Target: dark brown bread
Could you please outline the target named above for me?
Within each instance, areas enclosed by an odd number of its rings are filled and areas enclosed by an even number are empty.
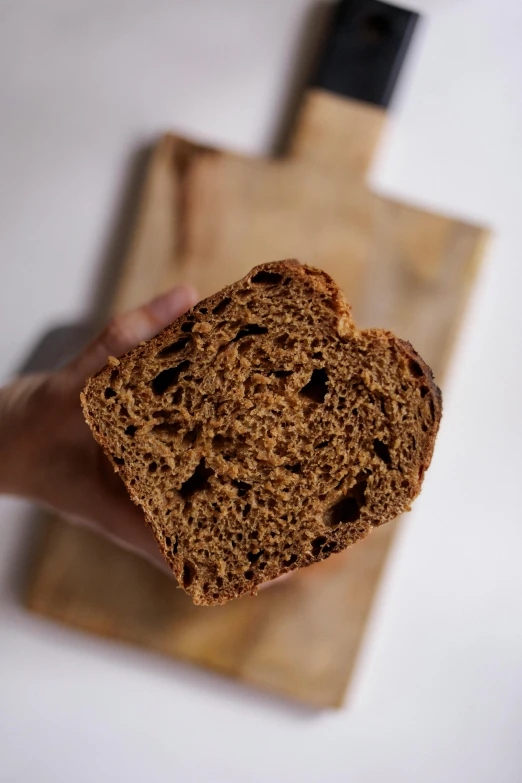
[[[142,507],[160,548],[182,586],[197,604],[218,604],[256,590],[257,586],[286,572],[319,561],[348,546],[407,509],[420,490],[424,472],[429,466],[441,415],[441,396],[429,368],[411,346],[383,329],[357,330],[342,294],[329,276],[291,260],[258,266],[241,281],[208,298],[153,339],[109,364],[88,382],[81,399],[86,420],[125,483],[132,500]]]

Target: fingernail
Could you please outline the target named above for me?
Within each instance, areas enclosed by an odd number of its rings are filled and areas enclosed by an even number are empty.
[[[174,320],[197,303],[198,297],[195,289],[191,286],[183,284],[176,287],[152,300],[148,306],[150,310],[156,318],[167,323]]]

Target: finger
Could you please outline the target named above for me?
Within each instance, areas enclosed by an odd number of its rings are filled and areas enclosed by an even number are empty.
[[[262,591],[273,586],[278,585],[284,582],[292,576],[294,572],[289,572],[282,575],[261,584],[258,589]]]
[[[89,529],[103,536],[124,549],[142,557],[170,576],[175,577],[158,546],[152,532],[145,522],[142,511],[135,507],[131,513],[123,504],[119,509],[116,504],[113,510],[113,516],[103,521],[98,520],[94,521],[85,516],[68,514],[64,517],[70,522]]]
[[[74,381],[83,384],[85,379],[101,369],[107,362],[109,356],[119,356],[142,342],[149,339],[184,313],[197,302],[196,292],[190,286],[177,286],[166,293],[154,299],[145,305],[127,313],[116,316],[108,324],[104,330],[66,369]]]

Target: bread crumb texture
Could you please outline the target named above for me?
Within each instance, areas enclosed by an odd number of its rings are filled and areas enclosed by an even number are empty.
[[[292,260],[256,266],[245,278],[205,300],[153,338],[110,364],[89,380],[81,397],[85,418],[152,529],[159,546],[179,582],[196,604],[215,605],[257,590],[257,586],[284,573],[324,559],[366,536],[375,527],[408,510],[420,487],[431,457],[441,414],[441,396],[430,369],[408,343],[381,329],[356,330],[345,299],[330,276]]]

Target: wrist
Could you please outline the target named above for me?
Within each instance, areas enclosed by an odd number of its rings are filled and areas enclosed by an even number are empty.
[[[39,445],[39,424],[37,412],[37,399],[39,391],[43,388],[45,376],[34,375],[23,377],[0,389],[0,494],[6,494],[30,497],[34,495],[32,488],[32,480],[34,476],[34,464]]]

